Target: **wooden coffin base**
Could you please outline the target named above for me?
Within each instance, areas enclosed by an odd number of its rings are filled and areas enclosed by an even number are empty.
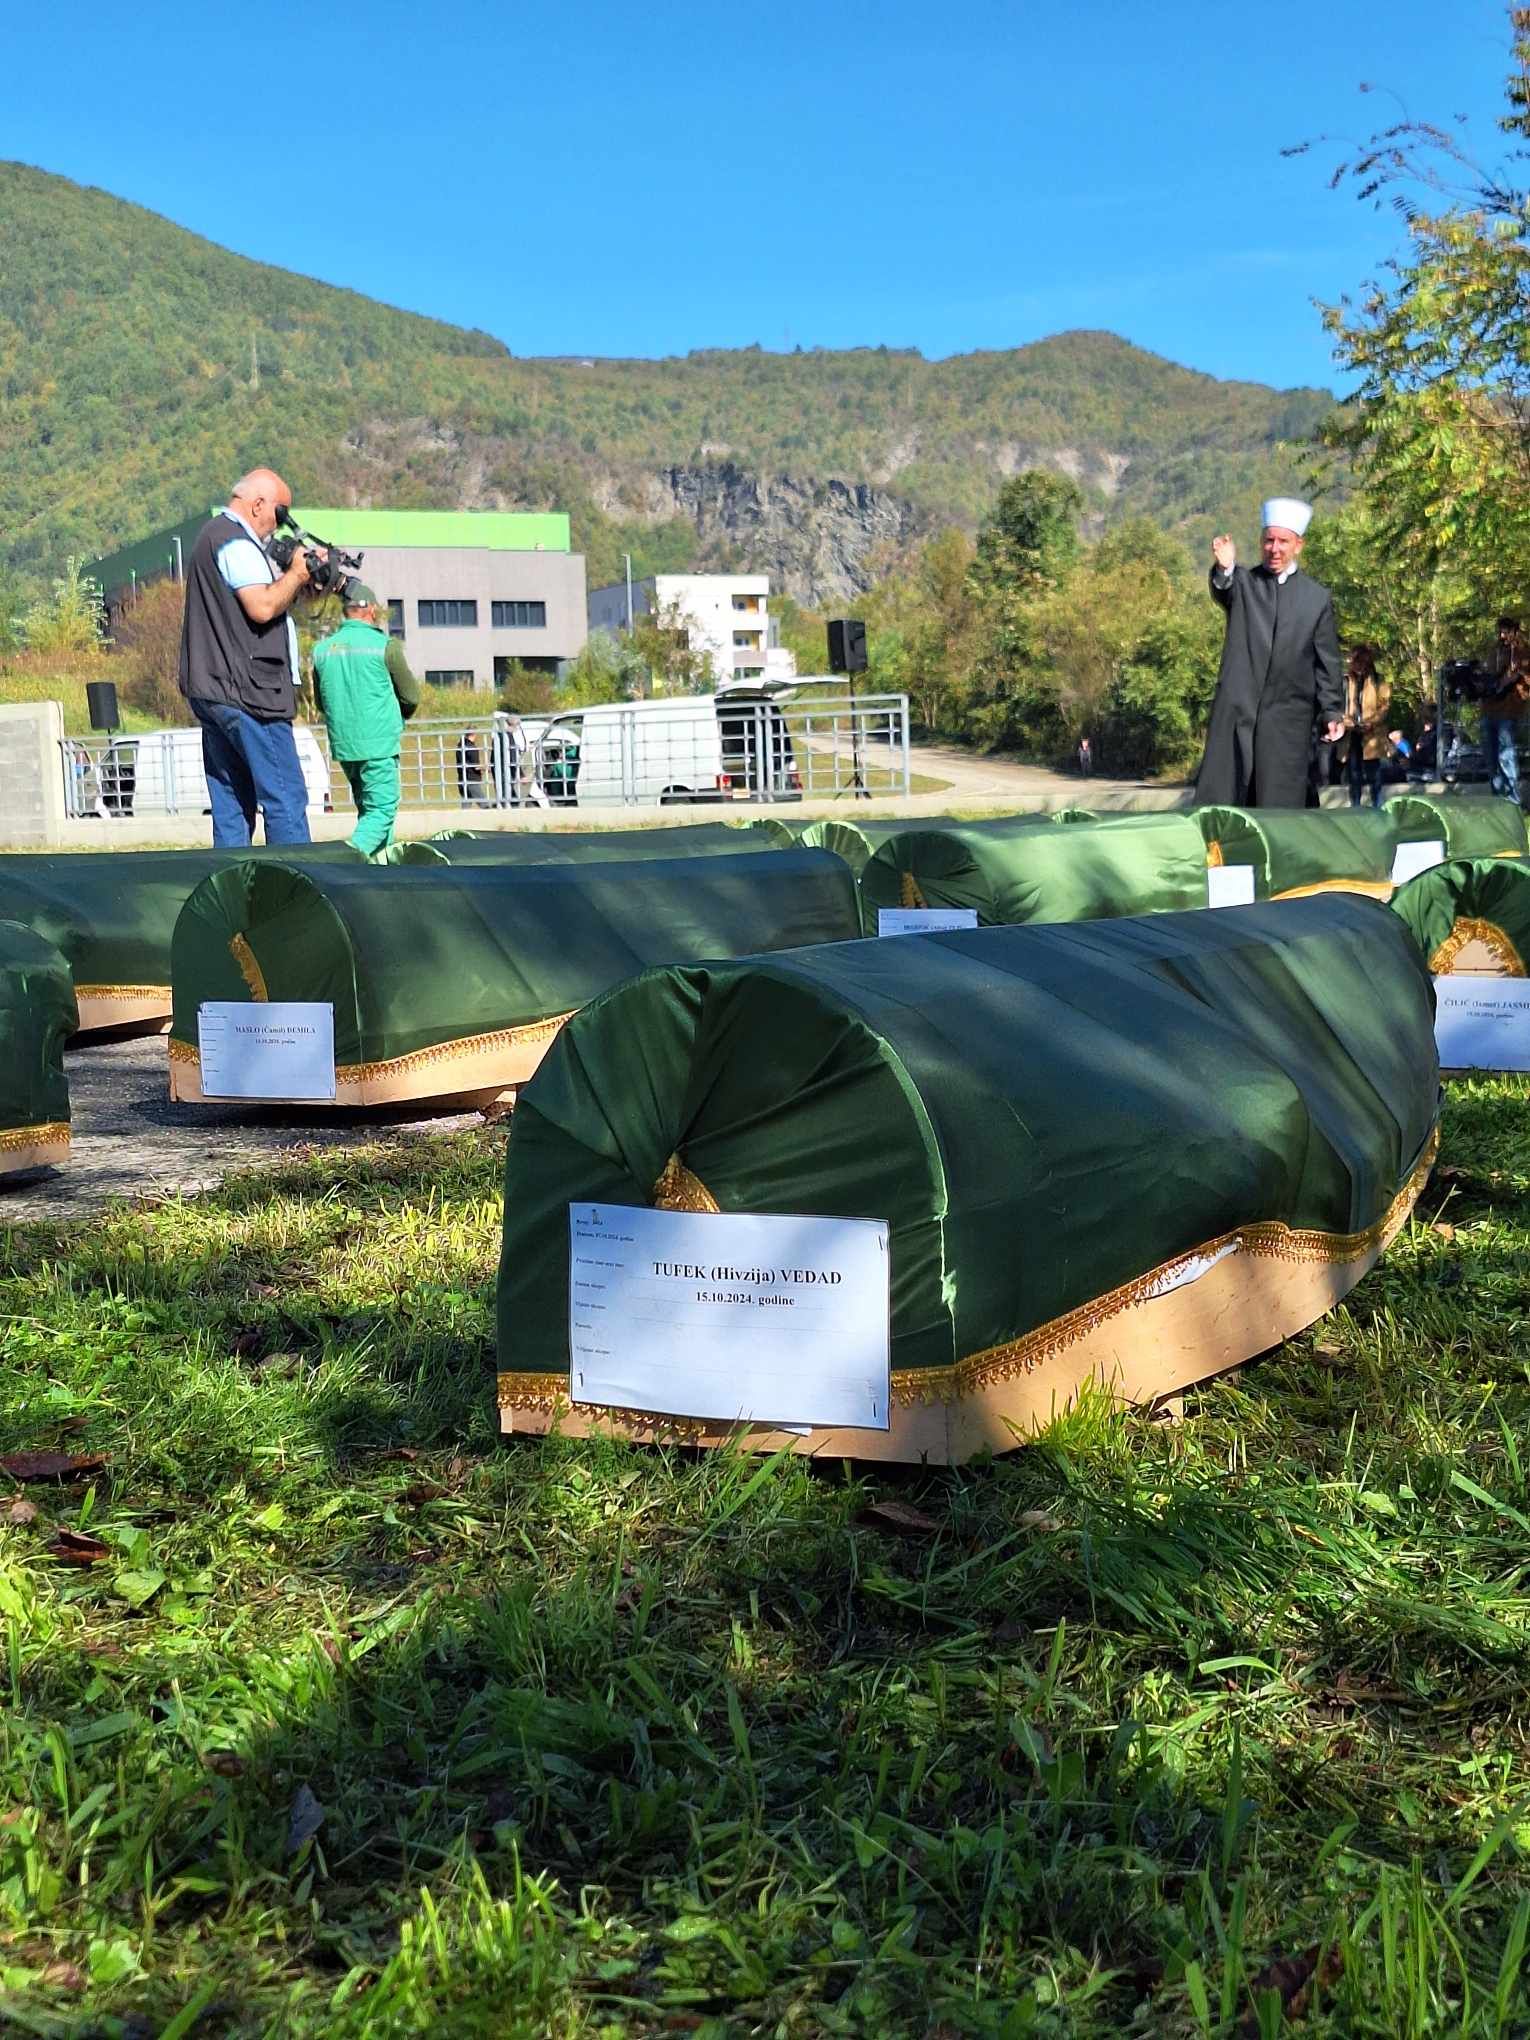
[[[202,1088],[199,1050],[173,1037],[168,1044],[170,1097],[181,1102],[236,1102],[250,1105],[293,1104],[318,1109],[349,1109],[419,1102],[481,1106],[504,1099],[530,1078],[570,1014],[564,1014],[536,1023],[440,1044],[394,1059],[336,1067],[336,1098],[322,1101],[272,1098],[241,1100],[210,1099]]]
[[[67,1161],[70,1149],[70,1126],[66,1123],[49,1123],[34,1126],[0,1131],[0,1177],[11,1176],[46,1166],[57,1166]]]
[[[1367,1273],[1405,1222],[1433,1164],[1434,1142],[1382,1220],[1362,1234],[1344,1236],[1294,1231],[1279,1222],[1247,1225],[1017,1340],[944,1369],[893,1372],[890,1427],[885,1431],[815,1427],[803,1435],[760,1425],[719,1423],[570,1404],[565,1375],[501,1373],[497,1381],[501,1429],[506,1434],[610,1435],[640,1442],[713,1447],[732,1442],[747,1450],[907,1463],[951,1464],[1022,1445],[1092,1387],[1124,1404],[1147,1405],[1238,1366],[1301,1331],[1337,1304]]]
[[[78,985],[76,989],[79,1036],[109,1031],[124,1034],[153,1034],[166,1032],[170,1024],[172,1008],[171,987],[165,986]]]

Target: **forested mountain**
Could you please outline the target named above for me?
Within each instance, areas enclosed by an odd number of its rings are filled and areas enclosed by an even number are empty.
[[[240,257],[139,208],[27,166],[0,164],[0,564],[33,576],[55,570],[65,554],[103,552],[215,500],[238,471],[260,459],[278,465],[307,500],[407,507],[567,507],[594,584],[615,577],[624,546],[640,568],[749,563],[811,601],[857,590],[913,540],[946,523],[976,524],[1004,478],[1030,465],[1049,465],[1081,481],[1095,522],[1142,511],[1199,543],[1216,526],[1247,530],[1260,491],[1295,479],[1282,443],[1305,439],[1333,401],[1325,392],[1224,382],[1177,367],[1105,333],[1073,332],[1022,348],[929,361],[910,351],[705,351],[666,361],[513,358],[500,342]]]

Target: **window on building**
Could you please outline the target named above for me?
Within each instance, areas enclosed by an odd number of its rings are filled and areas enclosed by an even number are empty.
[[[546,628],[546,601],[508,600],[492,602],[492,628]]]
[[[472,688],[475,684],[475,675],[471,669],[427,669],[424,676],[428,685],[445,688]]]
[[[732,598],[732,607],[735,612],[750,613],[758,613],[762,599],[754,595],[734,594]]]
[[[477,600],[437,600],[418,601],[418,623],[421,628],[438,627],[477,627]]]
[[[758,650],[760,642],[760,633],[735,630],[733,634],[733,645],[738,648]]]
[[[387,598],[388,620],[388,633],[391,638],[403,639],[405,635],[404,603],[402,598]]]

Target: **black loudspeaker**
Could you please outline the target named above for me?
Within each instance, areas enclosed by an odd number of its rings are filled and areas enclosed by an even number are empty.
[[[862,619],[832,619],[827,623],[829,663],[830,670],[835,673],[853,674],[867,671],[868,665],[866,627]]]
[[[86,688],[90,725],[93,730],[115,732],[120,725],[116,684],[108,681],[87,682]]]

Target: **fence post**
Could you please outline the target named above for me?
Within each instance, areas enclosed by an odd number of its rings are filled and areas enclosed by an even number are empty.
[[[0,841],[17,847],[57,845],[63,841],[66,810],[65,776],[73,767],[65,751],[62,705],[54,701],[0,705]]]

